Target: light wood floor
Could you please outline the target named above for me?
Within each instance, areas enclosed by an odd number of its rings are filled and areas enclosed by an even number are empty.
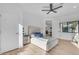
[[[72,45],[70,41],[60,40],[59,41],[58,45],[50,50],[51,51],[46,52],[40,48],[32,44],[29,44],[20,49],[15,49],[15,50],[4,53],[1,55],[79,55],[79,48],[75,47],[73,44]]]

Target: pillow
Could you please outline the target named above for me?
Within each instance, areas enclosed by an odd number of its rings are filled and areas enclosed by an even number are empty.
[[[43,37],[43,33],[39,32],[35,32],[33,33],[35,37]]]
[[[33,34],[32,33],[31,38],[34,38],[36,36]]]

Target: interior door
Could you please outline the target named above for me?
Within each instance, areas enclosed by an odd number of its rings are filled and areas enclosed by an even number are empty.
[[[20,23],[19,25],[19,48],[22,48],[23,46],[23,27]]]

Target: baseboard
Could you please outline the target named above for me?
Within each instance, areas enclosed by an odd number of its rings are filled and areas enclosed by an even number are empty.
[[[70,41],[71,43],[72,39],[70,40],[61,38],[57,38],[57,39],[66,41]]]
[[[1,50],[0,55],[4,55],[2,54],[7,53],[9,52],[12,51],[19,49],[20,48],[16,48],[8,51],[2,51]]]

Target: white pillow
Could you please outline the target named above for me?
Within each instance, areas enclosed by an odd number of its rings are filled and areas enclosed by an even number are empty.
[[[34,38],[36,36],[32,34],[31,37],[32,38]]]

